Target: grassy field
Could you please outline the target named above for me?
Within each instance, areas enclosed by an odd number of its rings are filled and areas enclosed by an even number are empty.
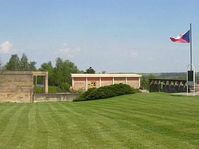
[[[15,148],[25,148],[23,149],[38,148],[42,149],[49,148],[55,149],[58,148],[110,148],[141,148],[152,149],[157,148],[180,149],[199,148],[199,97],[191,97],[173,96],[165,94],[135,94],[112,98],[104,100],[100,100],[85,102],[78,102],[74,103],[68,102],[48,103],[26,104],[15,104],[8,103],[0,104],[0,149]]]

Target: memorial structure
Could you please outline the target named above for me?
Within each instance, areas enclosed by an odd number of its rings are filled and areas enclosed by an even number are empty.
[[[40,76],[44,77],[44,93],[48,94],[48,72],[40,71],[0,71],[0,102],[33,102],[34,84],[34,80],[37,80],[37,77]]]

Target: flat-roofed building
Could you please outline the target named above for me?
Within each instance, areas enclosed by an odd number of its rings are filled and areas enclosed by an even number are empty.
[[[104,86],[116,84],[123,83],[123,84],[127,84],[136,89],[140,88],[140,79],[141,75],[137,74],[71,74],[72,80],[72,89],[77,91],[78,90],[87,90],[90,88],[94,88],[92,87],[98,88],[102,86]]]

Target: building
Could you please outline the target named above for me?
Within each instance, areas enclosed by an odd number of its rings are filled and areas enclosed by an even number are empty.
[[[98,88],[98,87],[121,83],[130,85],[132,87],[137,89],[140,88],[140,79],[141,75],[135,74],[71,74],[72,80],[72,89],[77,91],[78,90],[87,90],[90,88],[94,88],[92,87]]]
[[[33,102],[34,86],[34,80],[36,83],[37,77],[37,76],[41,76],[44,77],[44,92],[47,93],[48,93],[48,72],[34,71],[0,71],[0,102]]]

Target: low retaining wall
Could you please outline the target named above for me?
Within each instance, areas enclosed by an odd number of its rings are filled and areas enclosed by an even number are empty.
[[[58,94],[34,94],[33,97],[33,102],[41,102],[56,101],[72,101],[80,95],[78,94],[74,94],[64,93],[60,93]]]

